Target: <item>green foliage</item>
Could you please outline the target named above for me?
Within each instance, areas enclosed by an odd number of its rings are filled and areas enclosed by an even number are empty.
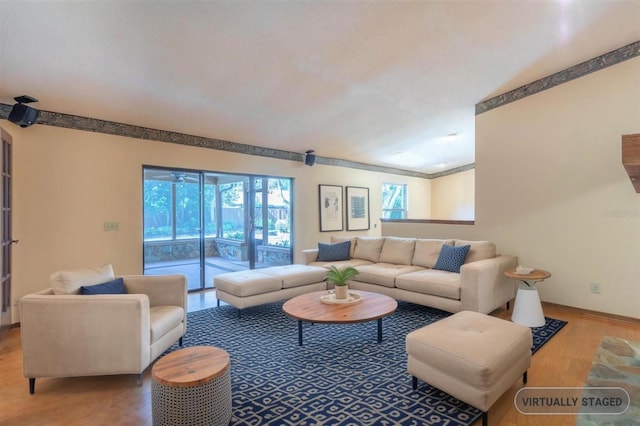
[[[355,268],[351,267],[347,267],[339,269],[335,266],[331,266],[327,274],[327,279],[332,282],[336,286],[343,286],[347,284],[348,280],[358,275],[359,273]]]

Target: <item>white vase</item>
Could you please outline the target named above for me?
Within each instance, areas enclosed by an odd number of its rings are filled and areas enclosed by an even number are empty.
[[[348,297],[348,288],[347,284],[342,286],[334,286],[335,294],[336,299],[347,299]]]

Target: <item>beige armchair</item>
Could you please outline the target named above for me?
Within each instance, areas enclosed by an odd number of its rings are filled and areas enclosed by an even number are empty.
[[[113,273],[110,265],[103,265],[95,275],[96,267],[90,270],[61,272],[52,275],[52,288],[25,296],[20,301],[21,331],[24,376],[29,379],[29,391],[32,395],[35,390],[35,379],[43,377],[68,377],[98,375],[137,374],[140,381],[142,372],[160,355],[179,339],[181,347],[187,324],[187,289],[186,278],[181,275],[149,276],[122,276],[127,294],[80,295],[79,281],[85,280],[85,285],[97,284],[108,280]]]

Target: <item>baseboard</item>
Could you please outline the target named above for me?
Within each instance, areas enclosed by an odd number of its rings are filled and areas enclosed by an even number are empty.
[[[589,310],[581,308],[564,305],[548,302],[542,302],[543,307],[547,306],[554,309],[563,310],[590,316],[614,320],[625,322],[637,325],[640,325],[640,318],[636,318],[624,316],[621,315]]]

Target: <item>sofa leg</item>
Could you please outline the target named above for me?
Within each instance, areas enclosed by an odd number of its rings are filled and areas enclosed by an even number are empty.
[[[180,337],[179,340],[179,346],[182,347],[183,345],[183,337]]]
[[[528,376],[527,371],[525,371],[523,375],[523,384],[527,384]]]
[[[34,394],[35,390],[35,378],[29,378],[29,392],[31,395]]]
[[[482,425],[484,426],[488,426],[488,414],[487,412],[483,412],[482,417]]]
[[[220,307],[220,301],[221,300],[217,299],[217,307]]]
[[[416,376],[412,376],[412,389],[415,390],[417,389],[418,382],[418,378]]]
[[[136,383],[139,387],[142,386],[143,382],[143,378],[142,373],[140,373],[136,375]]]

